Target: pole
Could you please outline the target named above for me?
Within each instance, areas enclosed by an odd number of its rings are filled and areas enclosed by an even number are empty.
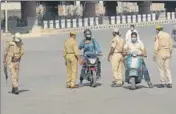
[[[8,30],[8,18],[7,14],[8,8],[8,4],[6,0],[5,3],[5,31],[7,34]]]

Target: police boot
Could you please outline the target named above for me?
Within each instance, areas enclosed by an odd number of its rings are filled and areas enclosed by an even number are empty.
[[[12,87],[12,94],[15,93],[15,89],[16,88]]]
[[[172,84],[167,84],[167,86],[166,84],[167,88],[172,88]]]
[[[15,87],[14,90],[14,94],[17,94],[15,95],[19,94],[18,87]]]

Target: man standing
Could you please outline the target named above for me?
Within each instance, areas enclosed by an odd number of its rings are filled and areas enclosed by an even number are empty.
[[[160,79],[161,83],[159,86],[159,88],[164,88],[166,85],[168,88],[172,88],[172,79],[171,75],[170,62],[172,52],[173,44],[172,46],[172,41],[168,33],[162,31],[163,29],[163,27],[161,26],[157,26],[156,28],[157,36],[155,38],[155,46],[154,48],[155,52],[154,59],[156,62],[158,66],[160,74],[161,80]]]
[[[123,57],[122,55],[123,49],[125,42],[120,36],[119,30],[118,29],[114,29],[113,31],[113,35],[114,37],[112,41],[111,47],[108,57],[108,61],[111,61],[112,66],[113,74],[115,80],[111,86],[114,87],[121,87],[123,84],[123,77],[122,79],[123,71]]]
[[[75,84],[77,79],[78,62],[79,57],[78,52],[79,52],[78,47],[78,45],[76,39],[76,34],[75,32],[71,32],[70,34],[70,38],[65,41],[64,48],[64,52],[65,64],[67,68],[67,88],[78,88],[78,85]]]
[[[12,92],[13,94],[17,94],[19,93],[18,90],[18,80],[19,74],[20,62],[22,57],[24,53],[23,43],[22,42],[20,33],[16,33],[14,36],[13,40],[9,42],[8,43],[8,44],[5,50],[4,57],[4,64],[7,65],[8,69],[9,68],[12,78]]]
[[[132,24],[131,23],[130,28],[127,32],[126,35],[126,42],[131,42],[131,34],[132,32],[136,32],[138,37],[136,38],[139,40],[140,40],[138,32],[135,28],[135,26],[136,25]]]

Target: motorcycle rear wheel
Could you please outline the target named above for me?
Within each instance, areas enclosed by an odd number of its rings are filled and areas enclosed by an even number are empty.
[[[131,88],[129,89],[134,90],[136,89],[136,78],[135,77],[131,77],[130,80]]]

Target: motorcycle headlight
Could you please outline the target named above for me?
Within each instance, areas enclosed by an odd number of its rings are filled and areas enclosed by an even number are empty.
[[[95,64],[96,63],[96,59],[89,59],[89,61],[91,64]]]

